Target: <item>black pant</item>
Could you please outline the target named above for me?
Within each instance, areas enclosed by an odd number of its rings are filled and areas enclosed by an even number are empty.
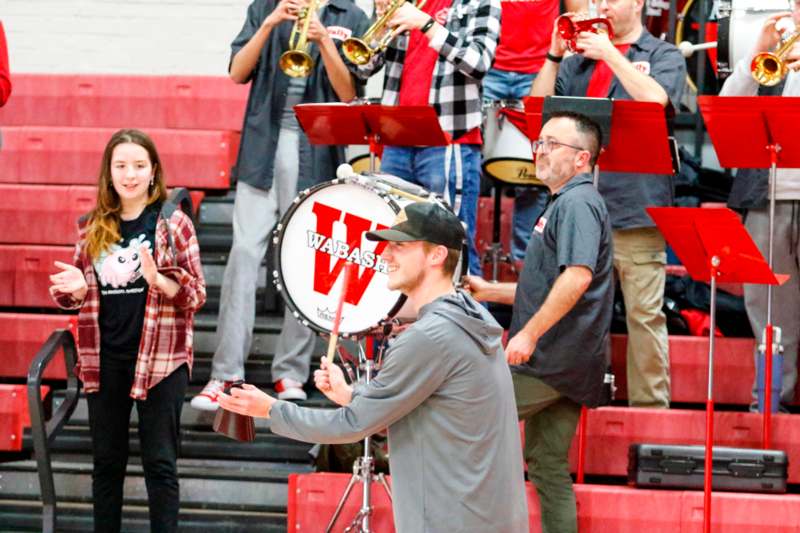
[[[124,481],[129,452],[128,444],[130,416],[134,400],[129,396],[134,376],[134,364],[101,363],[100,392],[87,394],[94,466],[92,481],[95,532],[120,532]],[[179,446],[180,417],[188,384],[188,368],[184,365],[149,390],[147,400],[136,400],[139,423],[140,450],[148,497],[151,532],[177,532],[179,505],[179,484],[176,464]]]

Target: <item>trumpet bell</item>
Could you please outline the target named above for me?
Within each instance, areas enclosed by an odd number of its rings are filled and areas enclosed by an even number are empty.
[[[345,40],[342,45],[342,51],[346,58],[352,63],[359,66],[368,63],[374,54],[374,51],[361,39],[352,37]]]
[[[787,63],[774,53],[766,52],[755,56],[751,64],[751,73],[753,77],[760,85],[767,86],[774,86],[781,82],[788,72]]]
[[[314,66],[314,62],[309,54],[300,50],[288,50],[281,55],[279,62],[279,66],[284,73],[292,78],[307,77],[310,73]]]

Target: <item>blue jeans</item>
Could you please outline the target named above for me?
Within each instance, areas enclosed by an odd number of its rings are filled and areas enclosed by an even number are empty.
[[[523,260],[528,242],[536,219],[543,213],[547,203],[548,193],[547,188],[533,187],[516,187],[513,216],[512,251],[513,258],[517,260]],[[519,99],[529,95],[530,89],[536,74],[521,73],[492,69],[486,75],[483,80],[483,102],[505,99]]]
[[[381,172],[393,175],[422,186],[432,193],[443,194],[445,189],[445,154],[448,147],[406,147],[386,146],[381,159]],[[467,225],[469,262],[469,273],[477,275],[481,275],[481,265],[474,243],[480,175],[480,151],[478,145],[453,145],[453,154],[451,158],[448,179],[449,202],[453,206],[456,187],[456,166],[455,162],[456,146],[458,146],[461,154],[461,163],[463,180],[461,205],[458,216]]]

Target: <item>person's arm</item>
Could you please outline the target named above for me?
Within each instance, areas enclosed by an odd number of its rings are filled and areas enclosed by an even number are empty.
[[[592,270],[587,266],[569,266],[558,276],[545,301],[539,309],[516,335],[509,342],[506,348],[506,356],[510,364],[518,364],[526,362],[532,354],[539,339],[572,309],[588,288],[591,283],[593,276]]]
[[[431,358],[436,346],[432,339],[418,330],[409,329],[397,339],[385,357],[382,369],[369,384],[360,384],[353,388],[352,398],[348,405],[335,409],[316,409],[301,407],[289,402],[276,400],[252,387],[232,390],[232,396],[220,395],[219,403],[223,408],[236,412],[253,416],[265,416],[271,419],[270,429],[274,433],[300,441],[330,444],[355,442],[394,423],[416,408],[438,389],[449,371],[446,363],[442,361],[433,364]]]
[[[313,18],[309,25],[308,37],[309,41],[316,42],[320,50],[320,54],[331,85],[340,101],[349,103],[356,95],[356,86],[350,71],[344,62],[335,43],[315,13]]]
[[[751,74],[750,65],[753,57],[759,53],[772,50],[777,46],[781,38],[780,33],[776,28],[777,21],[792,14],[790,13],[780,13],[771,16],[765,21],[751,53],[737,62],[732,73],[725,81],[720,91],[719,96],[756,96],[760,86]]]
[[[666,90],[650,74],[639,71],[633,65],[611,42],[606,33],[581,32],[576,43],[577,47],[583,50],[582,55],[587,58],[599,61],[604,61],[609,67],[633,100],[649,102],[656,102],[664,106],[668,104],[670,100]],[[676,48],[675,53],[680,55]]]
[[[51,298],[56,304],[59,307],[66,310],[72,310],[79,309],[82,305],[88,291],[87,285],[83,272],[83,264],[81,260],[81,241],[79,240],[74,249],[72,264],[64,263],[60,261],[55,261],[53,265],[61,271],[49,277],[51,284],[49,291]]]
[[[517,283],[507,282],[490,282],[478,276],[469,275],[464,277],[463,281],[465,290],[469,291],[472,296],[478,301],[483,302],[490,302],[513,305],[517,286]]]
[[[0,107],[2,107],[8,100],[11,94],[12,88],[9,63],[6,40],[2,22],[0,22]]]
[[[189,217],[180,210],[176,210],[167,226],[172,235],[175,248],[175,266],[159,268],[156,272],[154,283],[178,309],[194,312],[198,311],[206,301],[206,287],[201,264],[199,246],[194,228]],[[144,269],[144,254],[143,256],[143,271]]]
[[[461,73],[476,79],[481,79],[489,70],[493,62],[499,37],[501,8],[499,0],[482,0],[475,14],[476,19],[473,31],[463,39],[435,21],[424,34],[429,40],[429,46],[437,51],[439,55],[454,65]],[[405,3],[396,12],[389,23],[395,34],[422,28],[432,17],[409,3]]]
[[[244,26],[233,44],[234,52],[229,65],[229,74],[232,80],[238,83],[248,83],[261,55],[262,50],[273,29],[279,24],[285,21],[294,21],[298,18],[294,15],[305,5],[305,0],[280,0],[272,12],[259,23],[260,17],[256,10],[255,4],[251,4]]]
[[[548,51],[548,55],[539,72],[536,76],[531,87],[530,96],[537,96],[542,97],[554,95],[561,62],[564,58],[567,50],[566,44],[558,33],[556,23],[554,22],[551,34],[551,43]],[[562,60],[556,62],[556,58]]]

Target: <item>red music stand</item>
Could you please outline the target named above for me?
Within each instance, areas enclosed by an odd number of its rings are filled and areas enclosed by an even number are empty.
[[[370,156],[370,172],[375,172],[375,156],[380,145],[407,146],[443,146],[449,144],[449,140],[441,128],[435,110],[430,106],[388,106],[372,104],[300,104],[293,107],[299,122],[311,143],[327,145],[369,144]]]
[[[776,277],[741,223],[738,215],[730,209],[648,207],[647,211],[692,278],[697,281],[710,282],[711,291],[709,341],[704,480],[704,532],[710,532],[711,493],[713,445],[713,368],[715,333],[716,291],[718,282],[751,283],[773,285],[779,284],[779,279],[785,280],[785,275]]]
[[[777,168],[800,168],[800,139],[795,132],[797,121],[800,117],[800,105],[795,98],[771,97],[733,97],[699,96],[698,103],[721,165],[726,168],[770,168],[768,263],[771,269],[774,265],[773,254],[776,179]],[[772,394],[772,358],[775,348],[772,319],[772,285],[768,285],[767,298],[767,322],[763,335],[765,350],[765,388],[762,445],[765,449],[769,448],[771,439]]]
[[[664,107],[658,103],[621,100],[614,100],[613,104],[610,137],[610,141],[604,146],[596,165],[606,171],[648,173],[649,174],[674,174],[674,170]],[[542,126],[542,118],[546,99],[551,97],[525,97],[524,101],[528,127],[528,134],[532,141],[537,139]],[[570,98],[578,103],[585,100],[592,100],[587,98]]]

